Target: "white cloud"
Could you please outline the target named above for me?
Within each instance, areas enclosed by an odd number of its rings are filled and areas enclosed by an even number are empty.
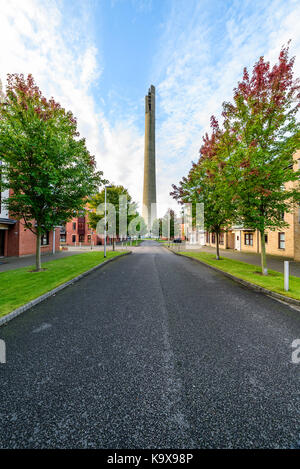
[[[66,108],[71,110],[78,119],[79,132],[87,139],[87,145],[92,154],[95,154],[99,169],[104,170],[104,176],[114,182],[128,187],[135,200],[141,200],[143,164],[143,137],[130,120],[116,122],[112,126],[100,110],[92,94],[90,85],[96,82],[101,74],[101,58],[89,35],[89,16],[81,13],[79,17],[64,18],[62,9],[63,4],[53,1],[23,0],[0,0],[1,21],[0,38],[1,43],[0,62],[0,76],[5,86],[6,73],[32,73],[39,87],[48,97],[52,96]]]
[[[211,4],[215,7],[208,12],[210,2],[180,2],[172,3],[172,8],[168,20],[162,27],[164,32],[160,41],[162,46],[155,59],[158,99],[157,111],[158,115],[157,142],[158,178],[159,200],[167,203],[169,191],[172,183],[176,183],[189,171],[192,160],[197,160],[202,136],[209,127],[209,119],[212,114],[220,115],[222,101],[231,99],[233,89],[241,77],[244,65],[251,67],[261,54],[273,62],[277,59],[280,48],[292,38],[291,54],[300,55],[300,4],[296,1],[277,1],[225,2],[227,8],[220,9],[224,3],[216,0]],[[299,58],[295,65],[296,75],[300,75]]]
[[[169,196],[172,183],[176,183],[189,171],[191,160],[197,160],[202,134],[208,129],[210,114],[219,114],[222,101],[231,98],[233,89],[241,75],[244,66],[252,66],[261,54],[275,62],[281,46],[292,38],[291,54],[300,55],[300,3],[292,0],[255,1],[241,2],[236,0],[229,3],[221,1],[173,1],[165,22],[161,27],[161,36],[158,42],[159,48],[153,62],[152,73],[157,92],[157,176],[158,202],[163,206],[158,213],[163,213],[172,200]],[[71,109],[77,118],[80,132],[87,140],[88,149],[95,155],[100,169],[104,170],[104,175],[116,184],[123,184],[137,201],[141,203],[143,178],[143,124],[136,126],[137,106],[143,106],[143,95],[140,103],[130,103],[130,97],[125,96],[127,115],[117,112],[114,105],[121,100],[109,95],[104,99],[111,104],[109,113],[103,114],[103,101],[96,102],[91,86],[101,80],[103,62],[90,31],[89,2],[79,3],[70,16],[64,14],[64,3],[44,0],[0,0],[1,27],[0,76],[4,85],[6,73],[32,73],[40,87],[48,97],[52,95],[65,107]],[[151,7],[151,2],[133,3],[146,10]],[[294,69],[300,75],[299,59]],[[111,121],[116,114],[119,119]],[[149,84],[145,82],[145,93]]]

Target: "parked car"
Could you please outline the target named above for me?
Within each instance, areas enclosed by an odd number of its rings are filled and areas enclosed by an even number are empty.
[[[177,243],[182,243],[182,239],[180,238],[174,238],[174,241],[172,242]]]

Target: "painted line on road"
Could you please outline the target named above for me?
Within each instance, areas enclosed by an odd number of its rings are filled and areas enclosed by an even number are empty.
[[[27,303],[16,309],[4,316],[0,318],[0,326],[5,324],[21,314],[36,305],[70,285],[98,269],[101,268],[111,262],[128,255],[132,253],[132,251],[128,251],[105,261],[99,264],[77,276],[64,283],[44,294]]]

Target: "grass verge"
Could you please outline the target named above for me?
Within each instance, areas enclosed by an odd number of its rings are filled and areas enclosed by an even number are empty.
[[[53,289],[110,258],[118,256],[122,252],[114,251],[108,251],[106,260],[102,252],[95,252],[80,254],[43,263],[42,266],[45,270],[41,272],[30,272],[35,266],[25,267],[0,273],[0,317],[5,315],[23,305]]]
[[[132,242],[132,246],[138,246],[145,240],[140,239],[138,240],[133,240]]]
[[[290,276],[290,289],[287,293],[284,289],[284,278],[283,274],[269,269],[269,275],[265,276],[261,275],[259,266],[257,266],[234,260],[227,258],[221,258],[218,262],[215,258],[215,255],[211,253],[187,252],[180,252],[178,253],[189,257],[197,259],[220,270],[233,275],[241,279],[262,287],[285,296],[300,300],[300,278],[298,277]]]

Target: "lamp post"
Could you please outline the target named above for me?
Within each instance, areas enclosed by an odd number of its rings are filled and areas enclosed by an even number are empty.
[[[105,223],[104,228],[104,258],[106,258],[106,222],[107,224],[106,215],[106,209],[107,193],[107,188],[111,188],[113,186],[109,185],[106,185],[105,188],[105,212],[104,219]]]

